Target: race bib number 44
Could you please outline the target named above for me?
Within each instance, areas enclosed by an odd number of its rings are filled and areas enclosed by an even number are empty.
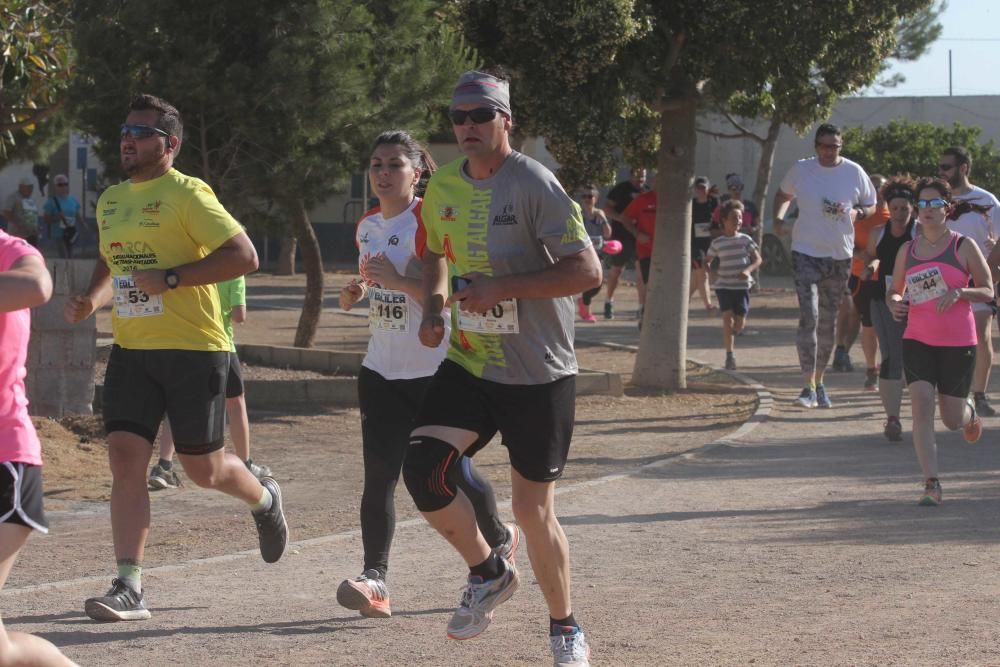
[[[378,288],[369,288],[368,292],[369,302],[369,327],[370,331],[379,330],[397,332],[404,332],[408,331],[409,313],[407,295],[403,292]]]
[[[113,276],[113,289],[115,309],[118,317],[124,318],[145,317],[159,315],[164,312],[162,299],[160,295],[149,295],[140,289],[136,287],[134,280],[131,276]]]
[[[927,269],[906,275],[907,290],[911,304],[921,304],[943,296],[948,290],[942,274],[939,267],[934,266]]]
[[[475,313],[458,310],[459,328],[464,331],[479,333],[504,334],[518,334],[519,330],[516,299],[508,299],[498,302],[488,313]]]

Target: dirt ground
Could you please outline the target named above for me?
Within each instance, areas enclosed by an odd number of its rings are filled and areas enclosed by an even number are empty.
[[[575,438],[564,480],[570,483],[598,478],[700,446],[736,429],[756,409],[756,394],[727,376],[693,364],[689,366],[689,390],[671,395],[648,395],[630,388],[623,397],[591,396],[578,398]],[[8,588],[76,578],[110,570],[113,559],[107,501],[111,483],[99,416],[79,416],[60,420],[36,419],[43,443],[47,511],[53,526],[49,538],[29,542],[9,580]],[[291,531],[298,541],[357,528],[362,476],[359,415],[356,409],[326,409],[304,406],[294,413],[251,411],[252,457],[272,468],[285,494]],[[256,547],[256,535],[245,509],[238,503],[185,482],[179,489],[153,492],[153,525],[146,551],[146,568],[184,559],[210,557]],[[240,342],[286,344],[298,314],[284,309],[252,308],[248,322],[236,332]],[[327,311],[318,346],[363,350],[367,329],[365,319]],[[627,383],[634,364],[634,352],[583,345],[577,351],[581,367],[622,373]],[[498,497],[509,498],[509,472],[504,449],[494,443],[477,456],[476,463],[495,486]],[[319,375],[300,371],[248,366],[246,377],[254,379],[282,379]],[[253,276],[248,292],[282,293],[291,279]],[[397,490],[397,511],[400,522],[417,515],[404,490]],[[99,330],[110,329],[106,312],[99,315]],[[616,436],[614,450],[608,450],[608,435]],[[102,378],[104,354],[98,364],[97,377]],[[51,556],[55,554],[74,553],[73,559]]]

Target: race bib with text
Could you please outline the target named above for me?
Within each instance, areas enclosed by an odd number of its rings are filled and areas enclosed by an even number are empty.
[[[370,331],[380,330],[394,332],[406,332],[408,328],[409,316],[408,299],[406,294],[400,291],[390,290],[372,287],[368,289],[369,307],[369,327]]]
[[[119,275],[112,278],[113,284],[114,304],[118,317],[126,318],[145,317],[159,315],[164,312],[162,299],[161,295],[149,295],[135,286],[134,279],[130,276]]]
[[[458,309],[459,328],[464,331],[479,333],[502,334],[518,334],[519,330],[516,299],[509,299],[498,302],[488,313],[473,313]]]
[[[927,269],[908,274],[906,278],[907,290],[912,304],[920,304],[940,297],[947,293],[948,288],[939,267],[934,266]]]

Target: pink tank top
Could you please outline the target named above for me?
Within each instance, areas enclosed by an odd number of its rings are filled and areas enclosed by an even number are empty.
[[[978,344],[971,302],[964,300],[959,300],[944,312],[936,312],[938,301],[948,290],[969,286],[970,274],[963,266],[958,254],[958,244],[965,237],[952,231],[951,238],[945,249],[934,258],[924,259],[916,257],[914,253],[916,241],[911,243],[906,259],[906,289],[910,304],[906,327],[903,338],[916,340],[928,345],[945,347],[956,346],[972,346]]]

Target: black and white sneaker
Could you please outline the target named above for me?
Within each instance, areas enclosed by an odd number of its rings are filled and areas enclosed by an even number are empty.
[[[281,492],[277,482],[272,477],[265,477],[259,481],[270,493],[272,497],[272,504],[269,509],[259,512],[252,513],[258,531],[260,550],[263,560],[268,563],[277,562],[282,556],[288,544],[288,529],[282,506]]]
[[[145,620],[151,617],[149,610],[145,607],[142,593],[134,590],[118,577],[112,580],[112,587],[105,596],[90,598],[85,601],[85,613],[93,620],[108,622],[138,620]]]

